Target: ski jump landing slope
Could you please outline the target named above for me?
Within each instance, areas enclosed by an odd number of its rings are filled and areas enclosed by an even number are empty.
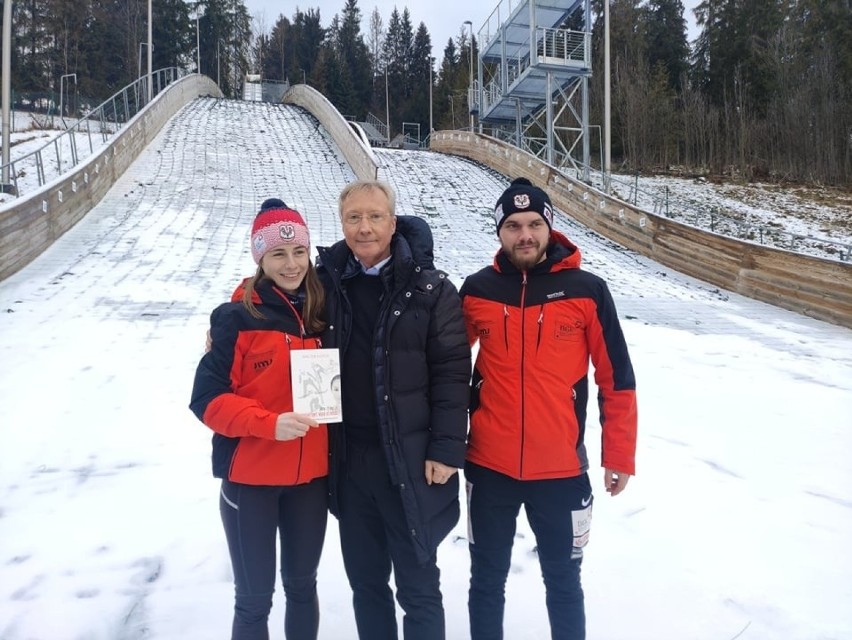
[[[276,195],[304,213],[315,245],[327,245],[341,238],[335,198],[353,174],[326,132],[302,109],[279,105],[198,98],[173,117],[90,213],[33,262],[0,284],[0,430],[0,636],[5,640],[156,640],[223,637],[230,626],[233,587],[229,560],[218,514],[218,483],[210,477],[209,432],[187,409],[195,366],[202,352],[209,314],[253,268],[247,234],[261,200]],[[637,369],[640,415],[638,473],[624,494],[611,501],[602,490],[597,415],[591,406],[586,436],[597,503],[584,574],[590,637],[611,640],[758,638],[785,640],[852,638],[852,562],[847,548],[852,535],[852,468],[847,461],[852,445],[852,332],[717,289],[661,266],[560,217],[555,226],[579,244],[587,268],[609,280]],[[425,216],[434,230],[436,263],[456,282],[490,262],[498,245],[490,209],[508,180],[464,159],[427,152],[378,151],[379,175],[399,191],[398,213]],[[528,640],[549,638],[533,537],[521,519],[508,587],[506,637]],[[323,640],[356,637],[334,520],[330,523],[319,578]],[[464,517],[438,551],[450,640],[466,640],[468,563]],[[283,640],[280,586],[271,623],[273,640]]]

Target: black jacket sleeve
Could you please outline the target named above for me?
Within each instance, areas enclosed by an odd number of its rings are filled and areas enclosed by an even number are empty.
[[[466,448],[467,416],[471,367],[471,352],[466,336],[460,299],[455,286],[441,273],[441,286],[438,299],[431,312],[427,348],[427,360],[429,365],[431,408],[431,432],[426,458],[458,468],[463,468]]]

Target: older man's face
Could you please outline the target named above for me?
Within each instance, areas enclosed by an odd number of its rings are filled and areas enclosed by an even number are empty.
[[[392,215],[387,197],[380,189],[372,188],[351,193],[341,205],[341,222],[346,243],[357,259],[366,267],[372,267],[389,256],[391,240],[396,228],[396,217]]]

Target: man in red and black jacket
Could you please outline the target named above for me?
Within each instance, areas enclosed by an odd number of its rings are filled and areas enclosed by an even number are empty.
[[[612,298],[604,280],[580,268],[580,249],[552,228],[553,211],[549,196],[524,178],[517,178],[501,196],[494,211],[501,247],[492,265],[468,277],[460,290],[469,342],[480,342],[473,375],[469,441],[465,471],[468,488],[471,566],[469,609],[472,640],[501,640],[505,590],[517,517],[522,504],[534,533],[547,594],[547,606],[553,639],[584,640],[585,616],[579,566],[590,531],[592,496],[584,438],[590,360],[594,365],[603,434],[602,453],[606,491],[615,496],[623,490],[634,470],[637,424],[634,372]]]

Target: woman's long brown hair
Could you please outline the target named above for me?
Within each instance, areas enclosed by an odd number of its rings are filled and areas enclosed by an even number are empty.
[[[318,334],[326,328],[325,313],[325,291],[320,281],[312,262],[309,260],[309,266],[302,285],[305,291],[305,298],[302,311],[302,319],[306,332],[310,334]],[[267,277],[259,264],[258,269],[252,278],[246,283],[242,303],[253,317],[260,319],[266,318],[254,304],[252,298],[255,290],[259,283]]]

